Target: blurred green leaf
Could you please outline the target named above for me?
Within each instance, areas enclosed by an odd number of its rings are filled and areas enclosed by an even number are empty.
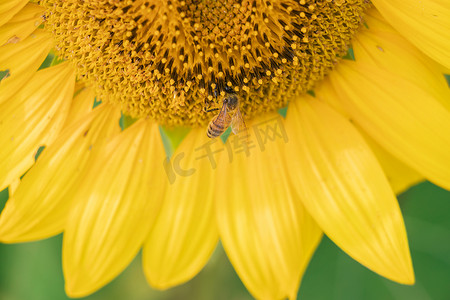
[[[227,140],[230,136],[232,132],[231,126],[230,128],[229,126],[220,137],[220,138],[224,144],[225,144]]]
[[[159,126],[161,136],[166,153],[167,157],[171,157],[175,150],[186,136],[189,133],[190,129],[181,127],[171,128],[163,126]]]
[[[122,130],[124,130],[130,126],[138,120],[139,119],[132,118],[131,116],[125,115],[122,113],[121,112],[121,117],[119,121],[119,124]],[[97,100],[95,99],[94,103],[94,107]]]
[[[101,104],[103,102],[101,100],[97,99],[97,97],[94,98],[93,108],[94,108]]]
[[[39,70],[47,68],[51,66],[53,61],[55,58],[55,54],[52,52],[50,52],[45,59],[39,68]]]
[[[3,209],[5,204],[8,199],[9,195],[8,188],[6,188],[0,192],[0,213]]]
[[[352,47],[349,47],[349,48],[345,56],[341,57],[344,59],[356,61],[355,60],[354,52]]]
[[[0,271],[0,299],[5,300],[22,300],[26,299],[35,300],[69,299],[64,295],[64,287],[62,274],[60,265],[61,257],[61,252],[58,247],[62,237],[57,237],[41,242],[35,242],[23,244],[4,245],[0,245],[1,268]]]
[[[8,78],[10,76],[9,69],[5,70],[0,70],[0,82],[4,79]]]
[[[60,59],[56,54],[54,50],[53,50],[49,52],[49,53],[39,68],[39,70],[47,68],[53,66],[57,65],[65,61],[64,59]]]
[[[286,107],[284,107],[278,110],[278,114],[279,114],[284,118],[286,118],[288,107],[287,105]]]

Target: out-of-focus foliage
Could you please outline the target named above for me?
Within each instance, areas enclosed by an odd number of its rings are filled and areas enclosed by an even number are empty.
[[[403,286],[382,278],[361,266],[350,258],[325,237],[313,258],[304,278],[299,294],[299,299],[310,300],[347,300],[358,299],[377,300],[381,299],[410,300],[450,300],[450,222],[450,193],[428,183],[423,183],[411,189],[399,197],[407,228],[417,282],[414,286]],[[0,244],[0,300],[62,300],[69,299],[64,295],[61,265],[61,235],[48,240],[30,243],[8,245]],[[219,247],[206,267],[199,275],[186,284],[163,292],[153,290],[147,285],[141,267],[141,259],[139,255],[125,272],[110,284],[98,292],[83,299],[90,300],[145,300],[175,300],[184,299],[188,300],[233,299],[240,300],[252,299],[241,283],[227,259],[221,247]],[[5,191],[0,196],[0,210],[7,196]]]
[[[369,300],[446,300],[450,299],[450,192],[441,189],[429,183],[422,183],[399,196],[399,200],[405,220],[417,283],[413,286],[406,286],[394,283],[377,275],[360,265],[335,246],[329,239],[325,238],[317,250],[305,275],[299,295],[299,299],[328,300],[360,299]]]

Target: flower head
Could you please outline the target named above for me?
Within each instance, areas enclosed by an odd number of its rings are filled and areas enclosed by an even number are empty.
[[[63,262],[67,295],[78,297],[94,292],[117,276],[143,247],[143,268],[151,286],[163,289],[188,281],[202,269],[220,239],[236,271],[253,296],[266,299],[295,298],[303,272],[324,232],[352,258],[379,274],[402,284],[415,283],[404,222],[394,194],[425,178],[450,190],[450,91],[442,74],[450,69],[450,4],[437,0],[416,4],[416,0],[374,1],[346,1],[178,1],[62,1],[44,0],[37,4],[22,0],[7,0],[0,8],[0,75],[0,140],[1,188],[9,187],[10,198],[0,217],[0,242],[18,242],[42,239],[64,231]],[[205,133],[208,122],[217,120],[211,108],[220,108],[230,93],[239,99],[237,109],[247,124],[245,132],[208,140]],[[230,113],[223,129],[233,124],[235,113],[223,106],[221,113]],[[56,55],[62,58],[39,70],[43,61]],[[134,117],[137,121],[128,127],[125,115]],[[288,105],[284,118],[276,110]],[[40,146],[46,146],[36,161],[35,155]],[[344,59],[351,46],[353,60]]]
[[[92,83],[101,97],[119,104],[124,112],[134,117],[150,117],[164,125],[206,125],[213,116],[204,112],[204,108],[217,104],[217,96],[231,90],[242,96],[241,109],[248,118],[285,106],[292,98],[313,88],[315,83],[322,78],[347,51],[350,39],[361,23],[362,14],[368,3],[362,0],[340,5],[329,1],[317,1],[313,3],[289,1],[267,1],[259,3],[255,1],[113,1],[49,1],[42,1],[47,9],[46,25],[52,32],[56,41],[56,47],[61,55],[74,63],[79,74]]]

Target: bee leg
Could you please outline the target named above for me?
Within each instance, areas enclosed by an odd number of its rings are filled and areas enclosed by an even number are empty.
[[[209,112],[219,110],[219,108],[214,108],[206,110],[205,111],[205,112]]]

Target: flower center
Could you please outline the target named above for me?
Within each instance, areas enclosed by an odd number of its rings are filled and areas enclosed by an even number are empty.
[[[166,125],[205,126],[215,112],[206,112],[209,108],[220,107],[222,98],[228,93],[235,93],[239,96],[241,113],[247,118],[285,106],[292,98],[309,90],[332,69],[334,64],[347,52],[349,41],[361,23],[362,14],[369,4],[367,0],[289,0],[285,1],[251,0],[188,0],[182,1],[132,0],[43,0],[42,4],[47,8],[46,27],[53,32],[60,55],[73,62],[79,75],[95,86],[100,97],[105,100],[120,104],[124,112],[134,117],[148,117]]]

